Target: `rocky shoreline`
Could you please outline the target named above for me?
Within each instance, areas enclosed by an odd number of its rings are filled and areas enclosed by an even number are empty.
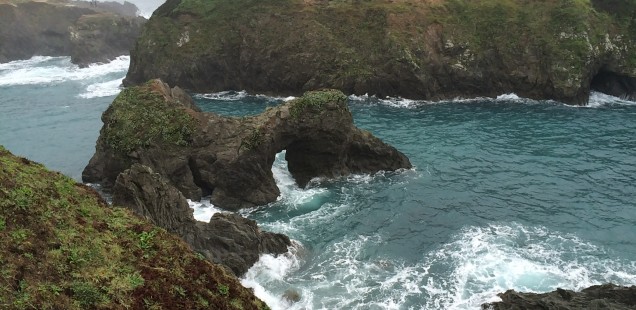
[[[88,2],[62,1],[12,1],[2,0],[0,4],[0,63],[16,60],[28,59],[34,56],[71,56],[72,63],[85,67],[92,63],[107,62],[112,60],[121,55],[128,55],[141,32],[142,27],[146,22],[145,18],[136,16],[137,8],[130,3],[120,4],[116,2],[101,3],[96,7],[90,6]]]
[[[570,290],[558,289],[552,292],[539,294],[533,293],[522,293],[511,290],[505,292],[498,295],[502,301],[482,305],[482,309],[501,310],[547,310],[592,309],[604,309],[621,310],[636,309],[636,286],[627,287],[610,284],[596,285],[584,289],[579,292],[575,292]]]

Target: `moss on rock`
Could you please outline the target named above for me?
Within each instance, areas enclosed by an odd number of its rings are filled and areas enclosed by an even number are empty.
[[[295,99],[289,103],[289,109],[292,117],[297,118],[307,109],[311,109],[311,112],[315,113],[321,109],[325,105],[330,103],[333,104],[339,104],[346,103],[347,98],[341,91],[330,89],[326,90],[306,92],[302,97]]]
[[[251,291],[242,287],[237,279],[190,250],[186,244],[176,237],[121,208],[109,207],[94,190],[58,173],[49,171],[41,165],[12,155],[0,145],[0,308],[9,309],[268,309],[266,305],[255,297]]]
[[[105,113],[103,117],[104,124],[103,133],[107,142],[117,151],[127,153],[139,147],[143,148],[153,144],[184,146],[191,144],[191,137],[196,127],[196,121],[183,108],[174,102],[166,100],[158,90],[153,89],[153,83],[149,82],[144,85],[125,89],[119,94]]]

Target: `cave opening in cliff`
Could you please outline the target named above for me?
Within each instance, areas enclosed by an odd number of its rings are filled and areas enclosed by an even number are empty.
[[[595,91],[627,100],[636,101],[636,78],[617,73],[606,68],[602,68],[592,79],[590,87],[590,91]]]

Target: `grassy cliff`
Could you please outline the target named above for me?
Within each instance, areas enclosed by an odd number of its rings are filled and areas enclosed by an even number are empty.
[[[347,93],[388,95],[428,99],[438,99],[459,96],[496,95],[506,92],[516,92],[527,97],[559,99],[570,102],[579,102],[587,95],[591,79],[602,70],[635,77],[636,0],[599,1],[583,0],[546,0],[536,1],[514,0],[400,0],[396,1],[382,0],[356,1],[344,0],[279,0],[267,1],[245,0],[170,0],[157,10],[145,28],[132,53],[132,64],[125,83],[134,84],[158,77],[171,84],[202,92],[235,89],[282,94],[300,94],[304,91],[322,88],[337,88]]]
[[[155,227],[124,209],[108,206],[94,190],[58,173],[49,171],[41,165],[13,155],[0,146],[0,308],[5,309],[269,309],[266,305],[255,297],[251,291],[241,286],[238,280],[219,267],[210,263],[202,256],[192,252],[184,242],[160,228]]]

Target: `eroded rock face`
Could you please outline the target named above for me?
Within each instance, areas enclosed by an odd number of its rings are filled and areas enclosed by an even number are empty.
[[[132,4],[123,5],[115,3],[103,4],[97,8],[90,7],[88,2],[81,2],[59,1],[50,3],[37,1],[0,1],[0,62],[4,62],[30,58],[35,55],[52,56],[71,56],[72,62],[81,66],[85,66],[91,63],[109,61],[121,55],[128,55],[141,31],[141,27],[147,21],[142,17],[137,17],[126,14],[121,15],[119,11],[128,12]]]
[[[172,95],[176,93],[184,95],[182,91],[172,90],[158,79],[141,86],[125,89],[101,117],[104,124],[97,142],[95,154],[83,172],[84,182],[101,183],[107,188],[113,185],[118,174],[136,163],[144,164],[164,176],[187,197],[196,200],[211,193],[212,201],[216,206],[232,210],[274,202],[280,193],[271,171],[276,154],[285,149],[290,172],[300,186],[304,186],[314,177],[335,177],[356,173],[372,173],[382,170],[389,171],[412,167],[407,157],[368,132],[355,127],[347,105],[347,99],[341,92],[330,90],[313,92],[252,117],[227,117],[196,111],[189,98]]]
[[[608,309],[619,310],[636,309],[636,286],[626,287],[609,284],[597,285],[584,289],[580,292],[576,292],[569,290],[558,289],[552,292],[543,294],[527,293],[522,293],[510,290],[498,295],[503,301],[482,305],[482,309],[505,310],[548,310],[589,309]]]
[[[564,0],[550,1],[422,1],[418,0],[322,1],[229,1],[211,0],[202,5],[196,0],[170,0],[160,7],[151,18],[131,55],[131,65],[124,83],[132,86],[154,77],[199,93],[235,89],[282,95],[299,95],[305,91],[323,88],[339,89],[348,94],[370,94],[432,100],[462,97],[497,96],[504,93],[515,93],[526,98],[559,100],[570,104],[583,104],[588,101],[591,79],[603,68],[617,74],[635,78],[636,73],[636,6],[629,0],[578,2]]]
[[[208,223],[196,221],[193,217],[192,211],[183,195],[163,177],[148,167],[135,163],[131,168],[120,174],[113,189],[113,205],[126,207],[155,224],[179,236],[197,251],[213,262],[224,265],[230,269],[238,276],[243,275],[253,264],[257,262],[261,254],[281,254],[287,252],[287,248],[291,245],[290,239],[284,235],[261,231],[255,221],[247,219],[235,214],[215,214]]]

